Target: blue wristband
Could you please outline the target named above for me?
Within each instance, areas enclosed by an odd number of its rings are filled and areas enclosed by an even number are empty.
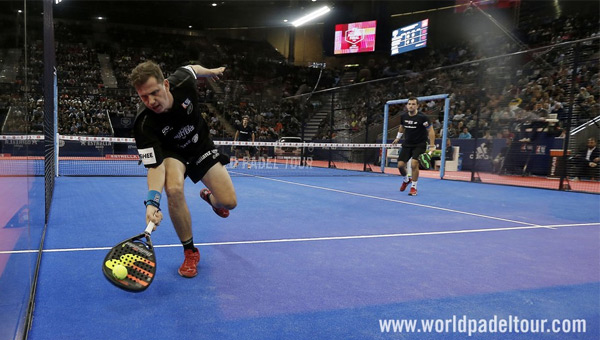
[[[156,207],[159,208],[160,206],[161,193],[155,190],[149,190],[147,196],[147,200],[143,201],[146,206],[151,205]]]

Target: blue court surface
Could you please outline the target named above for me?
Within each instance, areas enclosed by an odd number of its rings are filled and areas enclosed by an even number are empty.
[[[158,274],[152,285],[142,293],[129,293],[115,288],[104,278],[100,267],[109,247],[144,230],[146,178],[70,177],[57,178],[39,277],[30,340],[81,339],[492,339],[599,339],[600,331],[600,196],[593,195],[423,178],[419,182],[419,196],[413,197],[398,191],[400,180],[397,176],[373,175],[336,177],[233,177],[239,205],[226,220],[216,216],[198,194],[203,184],[186,183],[186,193],[194,227],[194,239],[202,254],[197,278],[185,279],[176,274],[184,254],[168,216],[153,234],[157,257]]]

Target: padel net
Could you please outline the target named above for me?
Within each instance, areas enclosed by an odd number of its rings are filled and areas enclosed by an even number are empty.
[[[390,144],[364,143],[318,143],[296,142],[254,142],[214,141],[220,153],[230,155],[230,162],[226,167],[233,176],[340,176],[364,175],[380,173],[381,152],[384,147],[390,148],[397,147]],[[57,176],[146,176],[146,168],[140,163],[138,152],[133,138],[59,135],[57,139],[56,172]],[[44,135],[1,135],[0,140],[0,176],[40,176],[44,174]]]

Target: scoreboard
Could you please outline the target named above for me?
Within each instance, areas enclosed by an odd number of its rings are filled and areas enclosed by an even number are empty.
[[[391,56],[421,48],[426,47],[427,43],[428,24],[430,20],[426,19],[416,23],[397,29],[392,32],[391,49]]]

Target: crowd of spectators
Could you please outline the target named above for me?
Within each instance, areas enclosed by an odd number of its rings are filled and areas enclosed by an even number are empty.
[[[508,54],[526,48],[574,39],[593,37],[598,34],[597,14],[589,16],[552,18],[547,15],[525,23],[534,25],[541,20],[544,24],[535,27],[535,36],[523,42],[515,42],[503,34],[478,34],[458,47],[450,46],[419,54],[420,58],[403,57],[383,60],[370,59],[356,70],[355,84],[366,83],[349,90],[347,94],[342,94],[345,119],[332,129],[336,131],[348,129],[355,132],[363,132],[367,123],[381,122],[384,103],[389,100],[446,93],[450,94],[451,103],[448,134],[450,138],[482,137],[486,134],[498,137],[505,135],[507,129],[513,135],[527,135],[532,126],[538,126],[559,137],[567,118],[568,93],[573,82],[580,91],[575,97],[571,125],[576,126],[600,115],[600,105],[595,100],[600,92],[599,71],[596,57],[598,42],[582,44],[580,54],[588,58],[580,58],[575,76],[572,80],[573,47],[555,49],[532,57],[524,62],[517,57],[493,58],[495,54]],[[443,115],[441,101],[421,103],[421,110],[430,116],[439,138],[441,131]],[[331,127],[325,124],[319,134],[320,138],[326,138]],[[402,106],[390,106],[390,113],[392,117],[402,110]],[[531,31],[525,26],[517,29],[526,31]],[[555,116],[559,121],[554,124]],[[457,64],[462,66],[450,67]]]
[[[326,119],[322,120],[316,139],[327,139],[342,135],[351,137],[365,132],[366,127],[382,123],[384,105],[387,100],[445,93],[449,93],[451,101],[449,137],[456,138],[515,135],[535,123],[556,115],[559,122],[551,127],[558,136],[566,117],[569,85],[574,81],[578,88],[574,110],[579,124],[599,115],[599,105],[596,100],[600,92],[598,64],[588,60],[580,65],[573,80],[572,59],[569,48],[558,49],[535,56],[526,62],[516,57],[486,60],[499,54],[515,52],[524,47],[501,34],[479,34],[465,38],[464,42],[397,57],[369,56],[361,66],[354,68],[322,70],[291,65],[267,43],[205,37],[197,39],[186,37],[174,39],[172,35],[141,34],[121,27],[108,29],[108,40],[93,44],[78,30],[61,23],[56,29],[59,94],[59,133],[68,134],[105,135],[126,135],[135,115],[138,100],[128,84],[127,75],[134,66],[145,59],[159,62],[167,77],[177,66],[191,62],[199,62],[206,65],[225,65],[227,69],[220,82],[199,82],[199,91],[211,133],[216,138],[231,138],[242,116],[248,115],[260,140],[273,140],[283,136],[299,136],[305,124],[317,110],[330,105],[331,95],[296,97],[292,96],[311,94],[318,79],[317,90],[339,85],[344,74],[351,74],[353,86],[336,93],[334,126]],[[597,35],[598,25],[593,16],[531,17],[514,31],[529,48]],[[29,49],[29,82],[35,90],[32,97],[41,99],[42,49],[41,40],[34,40]],[[120,90],[110,93],[105,87],[98,58],[99,53],[110,54],[111,68]],[[443,109],[441,101],[421,102],[421,110],[430,116],[439,137],[442,130]],[[29,103],[32,114],[29,122],[20,122],[15,110],[13,128],[31,126],[32,131],[38,128],[42,103],[36,99],[34,103]],[[144,41],[145,36],[164,41],[158,50],[150,40]],[[392,117],[403,111],[403,106],[392,106],[389,111]],[[594,51],[595,45],[586,47]]]

